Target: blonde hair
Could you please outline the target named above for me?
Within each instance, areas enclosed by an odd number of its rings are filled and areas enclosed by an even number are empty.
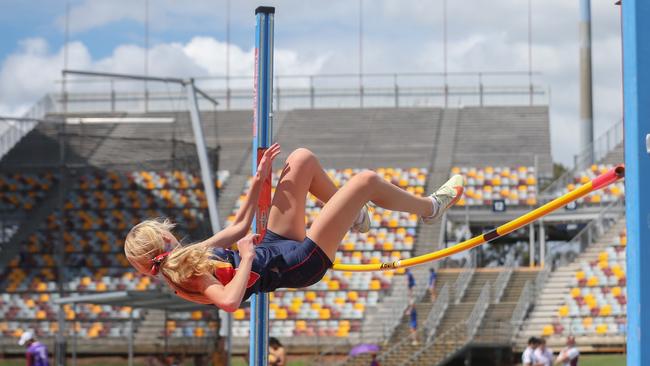
[[[149,274],[155,257],[171,249],[171,253],[160,265],[160,271],[167,280],[177,285],[181,285],[191,277],[198,276],[211,273],[217,267],[224,264],[220,261],[213,259],[210,248],[202,245],[190,245],[184,246],[178,245],[173,248],[169,248],[164,239],[164,235],[172,235],[171,230],[176,226],[168,219],[161,218],[157,219],[146,220],[138,224],[131,229],[126,238],[124,247],[126,256],[130,263],[141,273]]]

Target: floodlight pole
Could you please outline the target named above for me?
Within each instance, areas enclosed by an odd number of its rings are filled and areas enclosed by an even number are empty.
[[[650,12],[650,3],[644,0],[625,0],[622,5],[623,53],[623,68],[626,177],[625,181],[627,236],[627,289],[628,293],[627,312],[627,365],[650,365],[650,338],[647,332],[650,327],[650,314],[647,310],[650,306],[650,268],[646,263],[650,255],[650,248],[647,244],[650,240],[650,189],[650,147],[646,146],[650,132],[650,105],[646,102],[650,97],[650,70],[647,66],[650,62],[650,25],[647,21],[647,16]]]
[[[253,134],[252,149],[252,175],[256,174],[258,162],[264,152],[270,145],[272,140],[273,94],[273,47],[274,19],[275,7],[260,6],[255,11],[256,16],[254,98]],[[261,293],[251,296],[249,359],[249,366],[266,366],[268,362],[268,294]],[[271,201],[271,176],[263,184],[252,231],[262,234],[265,230]]]

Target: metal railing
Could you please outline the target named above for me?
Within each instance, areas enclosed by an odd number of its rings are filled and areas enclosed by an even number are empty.
[[[531,105],[548,103],[548,86],[540,85],[538,80],[531,81],[529,72],[459,72],[455,73],[398,73],[342,74],[276,75],[274,82],[275,111],[297,108],[410,107],[465,105]],[[66,98],[56,98],[65,103],[68,111],[138,112],[167,110],[175,104],[184,103],[185,95],[181,91],[171,90],[169,84],[156,85],[139,81],[128,81],[110,78],[93,79],[76,76],[65,78]],[[219,109],[249,109],[251,105],[253,82],[252,76],[239,76],[227,77],[194,77],[195,83],[221,102]],[[533,73],[537,80],[541,74]]]
[[[471,265],[467,265],[459,275],[454,285],[454,303],[458,304],[462,298],[475,272],[475,268]]]
[[[494,283],[493,297],[492,302],[495,303],[499,303],[501,299],[514,270],[513,264],[514,262],[513,257],[510,257],[507,261],[505,265],[505,269],[500,272],[496,279]]]
[[[438,326],[448,307],[449,303],[450,296],[449,285],[445,284],[442,289],[439,291],[435,301],[425,321],[423,326],[426,337],[426,342],[431,341],[435,335]]]
[[[467,320],[467,338],[472,339],[477,331],[486,312],[490,302],[491,286],[488,281],[483,287],[474,307]]]
[[[625,214],[625,200],[623,195],[615,201],[611,202],[601,210],[597,217],[591,221],[572,239],[568,242],[553,246],[549,252],[549,256],[545,263],[550,267],[555,268],[569,264],[581,253],[596,242],[618,222]]]
[[[510,331],[509,338],[512,342],[517,335],[525,318],[528,311],[535,300],[536,295],[538,295],[536,285],[532,285],[530,281],[526,281],[512,315],[510,322]]]
[[[559,177],[544,189],[540,194],[540,198],[546,200],[553,198],[559,192],[566,188],[568,184],[573,183],[576,175],[594,163],[600,161],[605,158],[607,154],[623,142],[624,135],[623,128],[624,127],[623,120],[620,120],[607,130],[585,149],[579,152],[574,158],[574,166],[566,171]]]
[[[422,345],[418,351],[414,352],[412,356],[407,359],[403,364],[405,366],[414,364],[418,365],[421,363],[415,363],[421,356],[425,352],[432,348],[436,340],[443,340],[445,344],[449,346],[447,353],[443,356],[446,356],[465,346],[470,341],[466,335],[467,325],[467,321],[465,320],[454,325],[436,337],[432,341]]]
[[[37,120],[42,119],[48,114],[56,111],[56,104],[51,95],[46,95],[39,100],[22,116],[20,121],[8,119],[9,120],[0,120],[0,159],[27,134],[38,124]]]

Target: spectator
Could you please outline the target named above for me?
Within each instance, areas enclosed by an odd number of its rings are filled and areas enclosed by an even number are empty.
[[[406,310],[404,314],[409,316],[409,322],[411,342],[412,346],[418,346],[417,331],[417,311],[413,299],[409,299],[409,305]]]
[[[432,266],[429,271],[430,272],[429,277],[429,285],[428,283],[429,290],[431,297],[431,302],[435,301],[437,295],[436,292],[435,288],[437,276],[437,274],[434,268]]]
[[[536,360],[535,353],[535,349],[539,346],[540,342],[539,338],[534,337],[530,337],[528,341],[528,346],[522,354],[522,365],[525,366],[545,366]]]
[[[18,343],[21,346],[25,346],[27,350],[26,353],[26,366],[49,366],[48,356],[48,352],[47,347],[43,344],[37,341],[35,337],[33,332],[29,331],[24,331],[21,336]]]
[[[408,294],[409,298],[413,298],[414,294],[414,289],[416,285],[415,277],[413,275],[411,271],[407,267],[406,272],[407,278]]]
[[[372,357],[371,361],[370,366],[380,366],[380,365],[376,358],[377,356],[377,355],[373,353],[372,356]]]
[[[552,366],[553,362],[553,351],[546,346],[546,339],[544,338],[539,339],[540,343],[539,347],[535,350],[534,354],[536,361],[540,363],[545,366]]]
[[[272,336],[269,340],[269,366],[286,366],[286,356],[285,349],[278,339]]]
[[[567,336],[567,345],[559,354],[554,364],[558,364],[562,363],[565,366],[578,366],[579,352],[575,345],[575,336]]]

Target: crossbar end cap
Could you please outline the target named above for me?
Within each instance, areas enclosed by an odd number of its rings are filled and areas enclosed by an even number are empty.
[[[650,154],[650,134],[647,134],[646,137],[646,149],[648,154]]]
[[[255,13],[256,14],[260,13],[269,14],[274,14],[275,12],[275,7],[267,6],[260,6],[256,8]]]

